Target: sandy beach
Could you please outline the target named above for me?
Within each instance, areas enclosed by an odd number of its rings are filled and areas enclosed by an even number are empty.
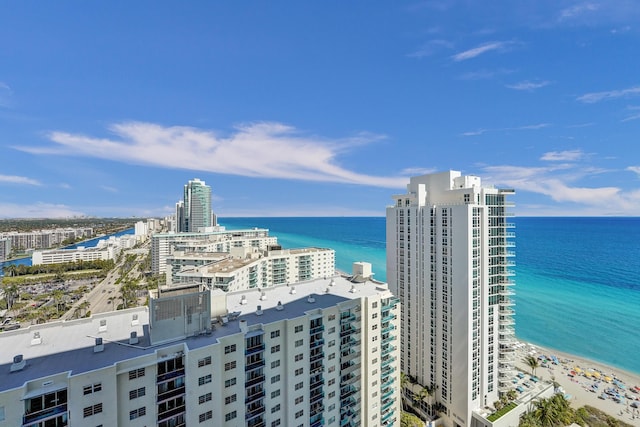
[[[574,408],[578,408],[585,405],[593,406],[623,421],[636,426],[640,426],[640,388],[633,391],[635,387],[640,387],[640,375],[612,367],[577,356],[522,342],[517,345],[516,367],[526,373],[530,374],[531,370],[524,361],[526,356],[531,355],[539,358],[541,366],[535,370],[536,376],[544,380],[554,379],[562,388]],[[556,361],[552,360],[553,355]]]

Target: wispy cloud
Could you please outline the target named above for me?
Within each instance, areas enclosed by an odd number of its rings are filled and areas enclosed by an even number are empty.
[[[578,101],[586,103],[594,103],[599,102],[603,100],[607,100],[621,98],[625,98],[640,95],[640,86],[635,86],[630,88],[619,90],[615,90],[598,92],[588,93],[581,96],[577,98]]]
[[[525,91],[532,91],[549,85],[552,82],[546,81],[525,81],[509,85],[506,85],[506,87],[511,89]]]
[[[37,203],[25,205],[0,202],[0,218],[65,218],[86,216],[83,212],[78,211],[65,205],[45,203]]]
[[[504,41],[495,41],[486,43],[479,46],[456,54],[452,56],[452,59],[457,62],[458,62],[474,58],[485,53],[492,51],[504,51],[511,46],[514,42]]]
[[[630,171],[636,173],[640,178],[640,166],[630,166],[625,169],[628,171]]]
[[[379,141],[383,136],[363,133],[347,138],[332,140],[316,136],[305,135],[294,128],[280,123],[268,122],[252,123],[239,126],[229,136],[219,136],[214,131],[184,126],[166,126],[142,122],[126,122],[112,125],[110,129],[115,137],[101,138],[58,131],[49,133],[48,137],[55,144],[42,147],[14,147],[20,150],[35,154],[50,155],[84,156],[158,167],[199,171],[263,178],[272,178],[356,184],[393,188],[402,188],[406,183],[406,177],[398,176],[386,177],[367,175],[349,170],[339,165],[337,159],[339,155],[360,145]]]
[[[544,153],[540,159],[544,161],[576,161],[581,159],[586,155],[580,150],[567,150],[565,151],[555,151]]]
[[[400,174],[404,176],[415,176],[438,172],[438,168],[425,168],[415,167],[413,168],[406,168],[402,170]]]
[[[501,68],[503,69],[491,70],[483,69],[462,74],[459,78],[463,80],[487,80],[502,75],[510,74],[514,72],[514,70]]]
[[[640,119],[640,107],[638,106],[631,106],[627,107],[627,110],[632,111],[632,114],[621,120],[621,122],[633,121],[634,120]]]
[[[453,48],[453,44],[449,41],[440,39],[432,40],[427,42],[417,50],[407,55],[408,57],[417,58],[421,58],[430,56],[442,49],[449,49]]]
[[[599,10],[599,5],[593,2],[586,2],[574,5],[561,10],[558,15],[558,21],[564,21],[577,18],[582,17],[586,14],[591,14]]]
[[[516,127],[501,128],[487,129],[480,129],[473,131],[468,131],[461,134],[461,136],[478,136],[488,132],[498,132],[511,131],[532,130],[536,130],[548,127],[551,125],[547,123],[538,123],[540,124],[527,125]]]
[[[110,186],[102,185],[99,187],[105,191],[113,193],[117,193],[119,192],[118,189],[115,188]]]
[[[31,178],[19,176],[7,175],[0,175],[0,184],[4,183],[15,184],[21,184],[37,186],[43,185],[37,180]]]
[[[0,107],[9,107],[10,105],[10,99],[13,93],[12,89],[10,88],[8,84],[5,83],[0,81]]]

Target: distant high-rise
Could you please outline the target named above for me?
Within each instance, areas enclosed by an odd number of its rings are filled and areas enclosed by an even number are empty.
[[[487,425],[478,416],[478,411],[498,400],[500,394],[512,387],[514,347],[513,259],[512,224],[508,222],[508,197],[515,191],[481,186],[480,177],[462,176],[460,172],[451,171],[442,173],[411,177],[406,194],[393,196],[394,205],[387,208],[387,277],[391,291],[400,298],[401,306],[401,369],[421,386],[429,387],[434,395],[425,401],[416,399],[421,411],[434,417],[443,416],[447,426]]]
[[[211,187],[206,185],[205,182],[196,178],[188,182],[184,187],[184,195],[183,200],[176,205],[176,219],[179,227],[178,232],[196,232],[207,227],[215,226],[215,216],[212,211],[211,204]]]

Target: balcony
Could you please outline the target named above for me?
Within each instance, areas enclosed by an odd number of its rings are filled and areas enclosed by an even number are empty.
[[[252,394],[247,395],[245,399],[245,404],[247,404],[255,400],[265,397],[265,392],[264,390],[260,390],[256,392],[255,392]]]
[[[166,391],[157,395],[157,403],[185,394],[185,388],[184,386]]]
[[[262,382],[264,382],[265,376],[263,375],[256,375],[258,376],[251,377],[247,379],[245,383],[245,387],[250,387],[258,384]]]
[[[320,333],[325,330],[325,329],[324,325],[320,325],[310,329],[310,335],[314,335]]]
[[[40,411],[34,412],[24,415],[23,420],[23,424],[30,424],[38,422],[43,420],[47,418],[54,417],[63,414],[67,412],[67,403],[46,409]]]
[[[246,348],[245,353],[245,355],[249,355],[254,354],[265,350],[265,346],[263,343],[261,344]]]
[[[159,412],[157,416],[157,421],[160,422],[167,419],[174,417],[177,415],[185,413],[185,405],[183,404],[179,406],[172,409],[167,410],[163,412]]]
[[[262,358],[261,360],[254,361],[245,365],[245,370],[248,371],[249,371],[260,368],[265,366],[265,362]]]
[[[323,345],[324,343],[324,339],[316,339],[310,341],[310,346],[308,346],[312,349]]]
[[[157,376],[157,383],[160,383],[177,377],[184,376],[185,372],[184,368],[162,374]]]
[[[322,392],[321,392],[310,396],[310,404],[312,404],[322,400],[325,396],[326,395]]]
[[[396,350],[398,348],[395,346],[389,345],[388,344],[386,348],[385,346],[382,350],[382,354],[385,355],[392,352]]]
[[[265,408],[264,404],[260,403],[259,405],[255,405],[251,407],[247,407],[247,409],[245,415],[245,419],[248,420],[255,417],[260,415],[260,414],[264,413]]]

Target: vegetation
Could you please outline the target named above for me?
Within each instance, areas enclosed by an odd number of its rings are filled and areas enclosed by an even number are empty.
[[[531,368],[531,374],[535,376],[535,371],[539,366],[540,368],[540,362],[535,356],[529,355],[525,357],[523,361],[525,362],[527,366]]]
[[[401,415],[400,424],[401,427],[423,427],[425,424],[419,417],[414,414],[408,412],[402,411]]]
[[[498,419],[519,405],[515,402],[510,402],[492,414],[487,417],[487,420],[492,422]]]
[[[52,264],[42,264],[33,266],[10,264],[3,268],[5,279],[19,276],[43,274],[60,274],[66,272],[86,270],[103,270],[107,271],[113,268],[115,264],[113,260],[97,260],[93,261],[82,261]]]
[[[541,399],[534,402],[528,412],[523,413],[520,418],[519,427],[560,427],[567,426],[573,423],[583,426],[596,427],[626,427],[630,425],[609,415],[598,409],[587,405],[576,410],[570,407],[569,403],[562,394],[556,394],[551,397],[546,399]]]
[[[136,218],[69,218],[67,219],[6,219],[0,220],[0,232],[7,232],[11,231],[20,232],[27,232],[35,230],[62,228],[68,228],[91,227],[96,234],[111,234],[133,227],[136,221]]]

